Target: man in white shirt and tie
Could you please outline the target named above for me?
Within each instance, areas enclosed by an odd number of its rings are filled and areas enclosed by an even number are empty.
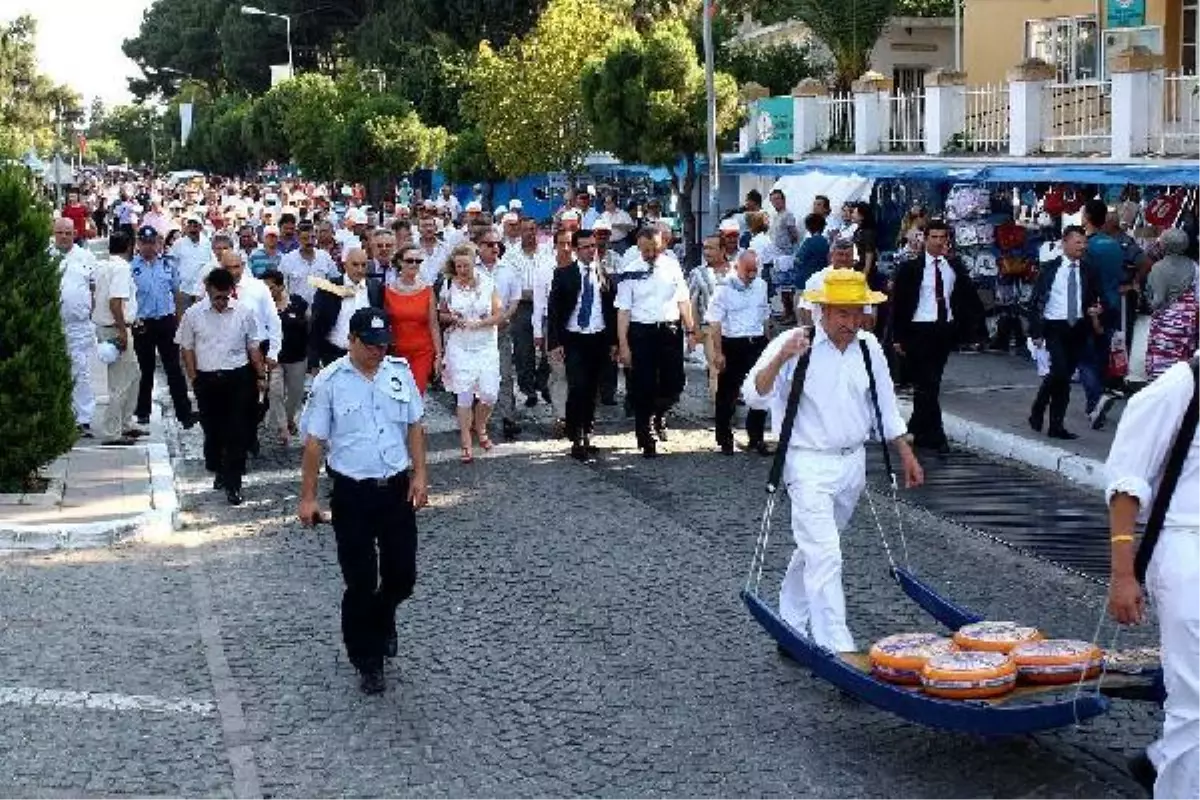
[[[1102,332],[1098,319],[1099,311],[1097,289],[1094,272],[1084,259],[1087,247],[1087,233],[1080,227],[1067,227],[1063,233],[1062,243],[1063,255],[1040,266],[1030,302],[1029,331],[1036,346],[1046,348],[1050,357],[1050,371],[1044,377],[1032,406],[1029,423],[1036,432],[1042,430],[1048,408],[1049,412],[1048,437],[1070,440],[1078,437],[1064,428],[1064,422],[1070,398],[1071,380],[1079,364],[1089,336]]]
[[[839,531],[848,523],[865,485],[865,444],[878,424],[871,389],[873,379],[884,440],[892,443],[900,455],[906,487],[922,484],[923,472],[908,443],[883,351],[873,334],[860,330],[864,305],[882,302],[886,296],[869,290],[862,272],[838,269],[828,276],[821,290],[804,295],[823,309],[812,343],[803,327],[773,339],[749,373],[741,390],[749,407],[771,412],[773,430],[779,436],[800,359],[808,356],[790,437],[778,445],[785,450],[783,478],[790,499],[792,531],[797,545],[780,589],[780,616],[798,632],[836,654],[857,649],[846,622]]]
[[[766,283],[758,275],[757,255],[748,249],[739,256],[734,275],[718,285],[707,307],[704,319],[709,326],[713,366],[718,373],[715,402],[715,422],[717,443],[723,454],[734,454],[734,439],[731,424],[741,386],[747,374],[767,346],[766,325],[770,315]],[[749,409],[746,421],[749,448],[765,456],[771,453],[763,438],[767,414],[765,410]]]

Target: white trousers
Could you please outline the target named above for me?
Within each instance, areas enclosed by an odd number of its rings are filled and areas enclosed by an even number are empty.
[[[72,407],[76,424],[91,424],[95,412],[96,402],[90,374],[90,364],[92,355],[96,347],[95,326],[88,320],[80,322],[70,322],[64,324],[68,354],[70,359],[73,385],[72,398]]]
[[[847,455],[789,449],[783,477],[791,503],[791,521],[796,547],[781,585],[779,606],[782,619],[799,632],[809,634],[816,643],[836,653],[855,651],[855,644],[847,626],[842,576],[842,558],[839,532],[849,521],[865,485],[865,450],[861,447]]]
[[[1200,537],[1195,529],[1165,528],[1162,532],[1147,572],[1147,587],[1156,607],[1160,631],[1160,650],[1167,695],[1164,706],[1165,717],[1162,737],[1151,745],[1148,754],[1158,773],[1154,789],[1154,798],[1200,798],[1200,642],[1200,599],[1196,593],[1200,581]]]
[[[132,343],[132,334],[129,335],[127,348],[121,352],[117,360],[107,366],[108,404],[102,415],[99,434],[105,438],[119,438],[129,427],[130,420],[135,411],[138,387],[140,380],[140,369]],[[96,336],[102,341],[115,339],[117,335],[117,328],[110,326],[96,326]]]

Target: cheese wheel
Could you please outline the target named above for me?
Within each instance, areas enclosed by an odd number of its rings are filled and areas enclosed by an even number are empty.
[[[920,685],[922,668],[931,656],[949,652],[954,645],[950,639],[930,633],[902,633],[889,636],[876,642],[869,651],[872,674],[884,681],[905,685]]]
[[[1009,692],[1015,687],[1017,673],[1016,665],[1007,654],[987,651],[954,651],[930,657],[922,671],[922,687],[927,694],[948,699],[970,699],[995,697]]]
[[[964,626],[955,633],[953,639],[955,644],[965,650],[1008,653],[1017,645],[1024,642],[1042,639],[1042,635],[1036,628],[1019,625],[1013,622],[982,621]]]
[[[1013,648],[1011,655],[1017,666],[1019,677],[1031,683],[1044,684],[1067,684],[1094,677],[1100,672],[1103,658],[1101,650],[1089,642],[1061,639],[1049,639],[1022,643]]]

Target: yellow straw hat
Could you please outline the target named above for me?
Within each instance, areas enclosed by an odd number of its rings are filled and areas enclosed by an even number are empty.
[[[828,272],[822,288],[803,292],[803,299],[821,305],[848,306],[857,306],[884,303],[888,298],[885,294],[869,290],[865,275],[853,269],[833,269]]]

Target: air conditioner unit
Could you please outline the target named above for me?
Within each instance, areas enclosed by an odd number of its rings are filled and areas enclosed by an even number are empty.
[[[1163,37],[1163,31],[1161,26],[1147,26],[1132,28],[1112,28],[1104,30],[1104,52],[1106,61],[1117,53],[1130,48],[1144,48],[1152,54],[1159,55],[1164,54]]]

